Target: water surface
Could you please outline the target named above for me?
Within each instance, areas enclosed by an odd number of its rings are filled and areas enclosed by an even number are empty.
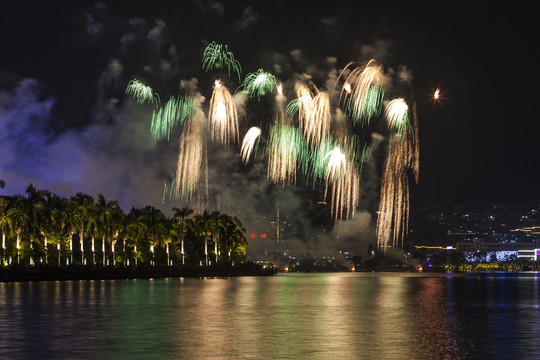
[[[346,359],[540,359],[540,334],[539,275],[535,273],[515,275],[467,275],[395,273],[343,273],[295,274],[291,273],[268,277],[198,278],[172,278],[168,279],[0,283],[0,358],[7,359]]]

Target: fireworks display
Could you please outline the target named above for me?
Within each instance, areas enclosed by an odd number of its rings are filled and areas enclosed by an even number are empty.
[[[282,186],[297,185],[299,175],[311,187],[324,186],[324,203],[330,203],[330,214],[334,221],[352,218],[360,204],[362,170],[364,163],[370,160],[371,153],[370,144],[359,139],[365,138],[355,133],[360,125],[362,131],[369,132],[370,123],[376,119],[384,122],[389,135],[381,185],[377,227],[378,244],[381,249],[398,248],[407,231],[409,208],[408,177],[410,172],[418,176],[418,144],[416,117],[402,97],[384,101],[383,66],[373,59],[362,66],[351,62],[344,67],[335,81],[333,90],[341,88],[340,92],[319,90],[311,81],[294,81],[294,96],[288,103],[283,84],[274,75],[261,69],[247,75],[237,88],[259,102],[266,96],[274,103],[272,112],[265,115],[275,121],[263,121],[260,126],[251,126],[245,134],[239,150],[241,161],[244,165],[256,160],[255,153],[259,152],[265,159],[267,178],[271,183]],[[151,124],[151,136],[156,140],[163,138],[170,140],[171,130],[178,125],[182,128],[179,140],[179,151],[176,174],[169,188],[174,196],[190,201],[196,195],[208,198],[208,138],[218,146],[234,147],[239,141],[239,109],[245,105],[229,92],[221,79],[214,79],[213,91],[205,116],[203,103],[197,105],[191,97],[171,97],[164,107],[154,111]],[[227,47],[213,42],[204,50],[202,65],[203,70],[225,69],[236,72],[240,81],[241,66]],[[155,98],[152,90],[138,82],[131,82],[126,92],[136,97],[141,104]],[[335,113],[342,113],[350,123],[335,125]],[[164,198],[168,190],[165,182]]]
[[[385,109],[385,116],[388,122],[388,127],[395,129],[402,138],[405,138],[406,134],[405,134],[409,126],[408,111],[408,106],[402,98],[392,100],[388,103]]]
[[[159,103],[159,96],[153,92],[152,88],[144,84],[135,78],[134,80],[130,81],[126,89],[125,93],[131,95],[136,98],[138,103],[141,104],[146,103],[144,102],[153,103],[154,102]]]
[[[244,80],[241,87],[252,97],[256,97],[259,99],[268,93],[272,92],[276,85],[276,81],[275,76],[269,73],[264,71],[263,69],[259,69],[257,72],[248,74]]]
[[[365,67],[358,67],[351,71],[346,80],[346,86],[343,87],[342,96],[346,112],[351,118],[354,123],[361,122],[369,124],[369,120],[380,113],[380,108],[384,92],[380,82],[383,74],[382,70],[382,66],[372,59],[368,63]],[[340,76],[341,77],[348,68],[355,64],[349,63],[345,68]]]
[[[210,101],[209,122],[210,131],[212,139],[220,142],[225,145],[238,140],[238,118],[236,104],[231,94],[219,80],[215,81],[213,96]]]
[[[201,178],[204,170],[203,166],[204,162],[204,150],[203,135],[201,130],[201,126],[195,117],[187,121],[180,137],[179,153],[176,172],[175,187],[175,194],[186,199],[190,199],[193,195],[195,190],[199,187]]]
[[[307,150],[305,142],[298,128],[288,125],[276,124],[270,128],[269,139],[269,144],[267,152],[268,160],[268,178],[272,180],[274,184],[293,184],[296,182],[297,166],[305,160]]]
[[[260,128],[256,127],[252,127],[246,134],[243,140],[241,150],[242,161],[246,164],[248,163],[254,149],[261,133]]]
[[[334,149],[328,152],[325,157],[326,167],[325,177],[326,183],[325,198],[330,185],[332,201],[331,212],[335,219],[339,218],[343,218],[343,211],[347,212],[345,218],[349,218],[349,216],[353,215],[358,204],[359,190],[359,175],[354,169],[350,158],[337,147],[334,147]]]
[[[240,75],[242,71],[240,63],[236,60],[232,52],[228,50],[228,46],[219,44],[213,42],[208,45],[204,51],[203,56],[202,64],[203,68],[207,71],[214,68],[218,69],[222,69],[227,68],[229,76],[231,69],[237,73],[239,81],[240,79]]]
[[[186,119],[192,117],[195,109],[195,105],[192,98],[188,97],[180,97],[176,98],[171,96],[170,100],[166,104],[164,108],[153,112],[151,126],[151,131],[152,137],[156,140],[166,137],[169,141],[172,128],[177,125],[178,121],[182,122]]]

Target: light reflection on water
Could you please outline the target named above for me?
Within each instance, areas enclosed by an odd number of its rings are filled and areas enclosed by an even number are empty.
[[[0,358],[13,359],[326,359],[534,359],[538,357],[540,327],[539,280],[537,274],[482,276],[412,274],[402,273],[348,273],[298,274],[290,273],[271,277],[185,278],[150,280],[0,283]]]

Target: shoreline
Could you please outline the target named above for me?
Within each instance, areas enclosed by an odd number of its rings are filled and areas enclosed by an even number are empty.
[[[80,266],[76,266],[63,268],[52,267],[32,268],[20,268],[0,269],[0,282],[54,281],[73,280],[117,280],[159,278],[182,277],[220,277],[243,276],[273,276],[278,272],[274,269],[265,269],[248,264],[242,266],[226,267],[203,267],[159,266],[131,268],[116,267],[106,268],[96,268]]]

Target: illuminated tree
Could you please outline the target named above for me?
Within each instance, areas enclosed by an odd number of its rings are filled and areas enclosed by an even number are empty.
[[[192,221],[188,217],[193,214],[194,210],[187,207],[180,209],[175,207],[173,208],[174,214],[173,216],[174,220],[172,230],[175,234],[180,240],[181,245],[182,265],[185,265],[185,251],[184,242],[188,228],[192,226]]]
[[[9,204],[9,198],[1,195],[0,200],[0,231],[2,234],[2,264],[4,263],[6,255],[6,237],[12,235],[13,231],[13,222],[11,218],[8,214],[7,208]]]
[[[73,201],[75,209],[73,210],[78,218],[79,232],[79,239],[81,255],[81,264],[85,264],[84,247],[84,240],[85,226],[90,217],[90,212],[94,202],[94,199],[90,195],[79,192],[70,199]]]

